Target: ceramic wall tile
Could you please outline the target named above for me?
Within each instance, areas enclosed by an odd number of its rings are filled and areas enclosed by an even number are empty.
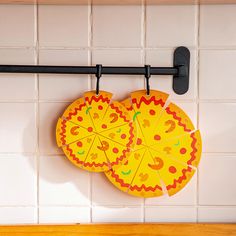
[[[168,5],[164,6],[158,5],[159,6],[148,5],[147,8],[147,12],[146,23],[147,21],[146,30],[146,41],[147,47],[174,47],[183,45],[188,46],[196,46],[197,42],[197,6],[193,5],[175,6]]]
[[[36,224],[37,222],[37,208],[35,207],[0,207],[0,225],[10,225],[15,224],[13,225],[20,224]]]
[[[91,83],[88,75],[70,75],[66,74],[58,75],[45,75],[39,75],[39,100],[51,100],[56,101],[54,100],[67,101],[72,101],[83,95],[83,93],[89,89]],[[88,64],[89,50],[40,50],[39,55],[39,63],[43,65],[50,65],[73,66],[87,66]],[[51,92],[53,87],[53,93]]]
[[[90,221],[90,208],[88,207],[80,207],[74,206],[72,207],[40,207],[39,210],[39,223],[42,224],[50,223],[53,224],[66,224],[71,223],[69,224],[89,223]]]
[[[40,5],[38,9],[38,21],[39,43],[40,47],[87,47],[89,41],[88,34],[89,30],[88,23],[88,6],[72,6],[60,5],[56,6],[44,5]]]
[[[196,213],[196,209],[193,207],[146,207],[145,212],[145,222],[191,222],[196,222],[196,218],[197,214]]]
[[[90,180],[89,173],[80,169],[76,167],[64,156],[40,156],[39,177],[39,204],[43,206],[67,206],[78,205],[82,206],[89,205],[90,203],[89,191],[90,187]],[[61,171],[55,172],[54,170],[56,169]]]
[[[0,198],[0,206],[35,206],[37,198],[36,173],[36,162],[34,156],[18,155],[0,155],[0,187],[1,191]],[[12,219],[13,221],[13,217],[11,214],[14,210],[9,209],[9,220]],[[18,213],[24,215],[24,211],[18,211]],[[1,215],[1,209],[0,212],[0,218],[2,218]]]
[[[61,149],[57,147],[56,140],[56,126],[58,118],[61,116],[69,104],[69,103],[62,102],[58,103],[52,102],[50,103],[40,103],[39,106],[39,150],[41,154],[62,154],[62,153]]]
[[[236,99],[235,88],[235,81],[236,73],[234,67],[234,63],[236,59],[236,50],[202,50],[200,53],[200,80],[199,84],[200,94],[200,99],[215,99],[217,100]]]
[[[236,30],[235,26],[236,16],[235,12],[236,12],[236,5],[202,5],[200,8],[200,40],[201,46],[205,47],[226,46],[226,47],[231,46],[236,46]]]
[[[0,117],[0,131],[1,129],[0,138],[0,150],[5,153],[7,152],[11,153],[16,152],[35,152],[37,143],[36,127],[35,112],[35,103],[0,103],[1,116]]]
[[[35,13],[33,5],[4,5],[0,4],[0,30],[1,34],[0,41],[0,46],[7,47],[30,47],[34,46],[36,41],[35,34]]]
[[[199,124],[202,136],[203,142],[203,152],[235,152],[236,150],[235,142],[236,122],[235,123],[236,117],[236,103],[200,103],[199,116]]]
[[[8,74],[4,73],[0,75],[0,100],[31,100],[37,98],[37,85],[36,76],[31,74]],[[35,51],[32,49],[28,49],[0,48],[0,64],[31,64],[31,65],[35,64]]]
[[[202,161],[200,165],[199,172],[199,204],[202,205],[226,205],[224,206],[231,205],[236,205],[236,187],[233,181],[236,177],[236,172],[235,174],[234,168],[236,161],[236,156],[229,156],[221,154],[216,155],[212,154],[210,155],[203,155]]]
[[[141,19],[142,9],[140,5],[134,6],[99,6],[95,5],[93,8],[93,38],[92,45],[96,47],[141,47]]]
[[[127,207],[118,208],[110,207],[93,207],[92,212],[92,222],[137,222],[142,222],[142,212],[141,208]]]
[[[204,222],[215,223],[235,223],[236,221],[236,207],[199,207],[198,210],[198,221],[201,222],[206,223]]]

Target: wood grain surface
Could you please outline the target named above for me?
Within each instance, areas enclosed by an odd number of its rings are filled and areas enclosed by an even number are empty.
[[[80,224],[76,225],[43,225],[21,226],[0,226],[0,235],[3,236],[70,236],[76,236],[80,235],[93,236],[125,236],[123,235],[132,236],[152,236],[156,235],[161,236],[203,236],[236,236],[236,224]]]

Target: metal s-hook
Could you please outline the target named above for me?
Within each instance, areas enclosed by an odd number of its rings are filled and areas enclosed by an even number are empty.
[[[149,65],[145,65],[145,71],[146,85],[147,94],[149,97],[150,93],[150,88],[149,79],[151,76],[151,71],[150,73],[151,66]]]
[[[100,79],[102,75],[102,65],[101,64],[97,64],[96,67],[97,71],[96,72],[96,79],[97,77],[96,86],[96,94],[98,97],[99,93],[99,85]]]

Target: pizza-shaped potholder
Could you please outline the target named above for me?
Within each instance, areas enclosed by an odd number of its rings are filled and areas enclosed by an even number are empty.
[[[56,129],[56,137],[58,146],[61,147],[65,154],[72,163],[77,166],[90,171],[99,172],[108,170],[121,163],[126,160],[132,147],[135,143],[135,129],[129,113],[125,107],[120,103],[115,101],[111,101],[112,94],[101,90],[98,96],[93,92],[89,92],[85,93],[83,98],[80,98],[73,102],[65,111],[61,118],[59,118]]]
[[[181,190],[189,181],[193,175],[199,162],[201,154],[201,141],[200,132],[195,129],[190,119],[179,107],[172,103],[167,102],[168,95],[162,92],[151,90],[150,95],[146,95],[146,90],[131,93],[131,97],[123,102],[123,103],[132,116],[136,125],[137,133],[137,139],[136,144],[129,159],[117,168],[106,172],[108,179],[119,189],[133,195],[143,197],[151,197],[160,196],[166,193],[170,196]]]

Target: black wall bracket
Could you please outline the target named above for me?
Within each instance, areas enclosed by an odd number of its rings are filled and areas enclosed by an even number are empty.
[[[174,58],[173,67],[150,67],[149,71],[150,75],[173,75],[173,89],[176,93],[180,95],[184,94],[188,91],[189,85],[189,75],[190,53],[187,47],[177,47],[174,52]],[[97,66],[56,66],[34,65],[0,65],[0,73],[28,73],[59,74],[97,74]],[[121,75],[146,75],[146,67],[120,67],[106,66],[102,66],[101,71],[101,75],[112,75],[116,74]]]
[[[187,48],[183,47],[177,47],[174,53],[174,67],[177,67],[178,69],[178,74],[173,76],[173,89],[178,95],[184,94],[188,91],[189,87],[189,82],[190,62],[190,52]]]

